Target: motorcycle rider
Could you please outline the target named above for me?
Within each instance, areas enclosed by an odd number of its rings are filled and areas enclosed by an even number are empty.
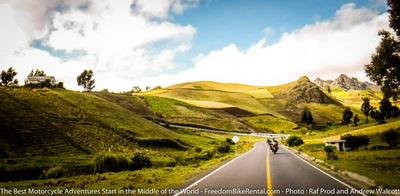
[[[268,142],[271,151],[275,154],[278,150],[279,147],[277,146],[279,145],[277,141],[276,142],[275,138],[272,138],[272,142],[270,139],[267,139],[267,144]]]

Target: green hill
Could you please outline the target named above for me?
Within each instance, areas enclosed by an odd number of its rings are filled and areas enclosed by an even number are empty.
[[[341,98],[329,94],[312,82],[306,77],[302,77],[295,81],[287,84],[275,86],[268,86],[264,87],[239,84],[213,82],[209,81],[189,82],[175,85],[162,89],[137,94],[143,96],[145,100],[166,98],[173,101],[169,101],[170,104],[164,103],[163,110],[154,108],[154,103],[152,109],[162,116],[166,117],[169,121],[174,122],[178,119],[181,123],[191,123],[208,126],[213,125],[212,128],[229,129],[233,129],[236,127],[237,131],[246,127],[232,126],[232,123],[238,125],[244,123],[256,131],[270,132],[271,131],[289,131],[297,127],[295,123],[299,124],[301,112],[306,105],[311,108],[315,121],[320,128],[328,125],[326,124],[339,123],[341,120],[341,116],[346,102],[336,98]],[[225,110],[229,108],[249,113],[246,115],[223,116],[214,114],[216,110]],[[362,118],[364,117],[359,110],[359,106],[351,105],[354,112]],[[289,122],[287,124],[283,123],[271,124],[271,122],[285,122]],[[168,114],[173,111],[175,111],[173,115]],[[174,108],[168,111],[166,108]],[[175,105],[179,102],[178,106]]]
[[[56,166],[71,168],[78,173],[92,173],[93,160],[97,156],[104,153],[115,153],[130,156],[136,152],[145,152],[155,164],[160,165],[176,164],[176,157],[189,158],[193,156],[203,157],[204,152],[195,152],[195,147],[201,149],[210,149],[217,148],[220,141],[224,141],[225,138],[206,137],[196,134],[167,129],[148,119],[157,117],[143,99],[134,96],[108,93],[84,93],[65,90],[36,89],[22,88],[12,88],[0,87],[0,125],[1,129],[0,146],[0,180],[31,179],[37,178],[47,169]],[[26,175],[18,175],[23,172]]]

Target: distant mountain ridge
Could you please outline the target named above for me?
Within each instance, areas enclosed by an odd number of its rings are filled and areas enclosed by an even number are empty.
[[[355,77],[350,77],[344,74],[341,74],[340,76],[333,80],[323,80],[320,78],[316,78],[313,82],[319,86],[324,88],[328,86],[333,87],[341,88],[345,90],[365,90],[369,88],[370,89],[377,91],[379,91],[379,86],[376,85],[368,82],[363,82],[359,80]]]
[[[286,99],[291,103],[297,104],[298,103],[312,103],[310,102],[319,103],[328,103],[332,104],[337,103],[337,102],[327,95],[315,84],[308,78],[308,77],[304,76],[300,78],[299,78],[292,87],[285,92],[284,93]]]

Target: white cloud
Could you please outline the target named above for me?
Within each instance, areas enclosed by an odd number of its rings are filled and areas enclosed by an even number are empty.
[[[88,0],[69,1],[63,0],[45,0],[41,1],[29,0],[25,1],[19,0],[0,1],[1,25],[6,30],[1,32],[1,44],[0,49],[1,53],[0,64],[1,69],[11,66],[16,67],[19,73],[18,78],[21,82],[31,69],[41,68],[65,82],[68,88],[77,89],[75,78],[77,74],[85,67],[93,69],[95,73],[98,88],[108,88],[116,90],[126,90],[133,86],[132,79],[145,77],[146,73],[158,73],[176,66],[174,60],[177,55],[190,49],[192,39],[196,31],[191,25],[184,26],[170,22],[166,19],[172,14],[178,14],[186,9],[195,5],[198,1],[188,0],[165,0],[159,1],[124,0],[118,1],[106,0],[102,1]],[[52,50],[70,53],[78,51],[85,55],[78,58],[70,59],[55,57],[44,51],[29,46],[33,40],[41,40],[42,44]],[[125,83],[111,82],[111,78],[118,78]]]
[[[373,10],[361,7],[361,8],[356,7],[355,4],[345,4],[336,13],[335,17],[331,19],[310,24],[292,32],[283,34],[278,42],[268,46],[265,39],[261,39],[259,42],[245,50],[240,50],[235,44],[231,44],[219,50],[213,51],[206,55],[202,55],[195,59],[195,67],[172,76],[165,75],[148,81],[171,84],[191,80],[210,80],[226,82],[237,82],[260,85],[269,85],[289,82],[303,75],[307,75],[313,77],[333,78],[343,73],[358,77],[364,80],[368,79],[363,72],[363,65],[368,63],[371,55],[374,51],[379,42],[379,38],[377,34],[380,29],[388,29],[388,14],[379,14]]]
[[[268,37],[274,34],[275,32],[274,28],[270,27],[265,27],[263,31],[265,36]]]
[[[100,1],[90,0],[75,1],[59,0],[45,0],[41,1],[31,0],[2,0],[0,4],[0,22],[2,29],[0,40],[0,70],[13,65],[19,73],[18,78],[21,82],[31,69],[42,69],[64,82],[68,88],[77,89],[76,76],[84,69],[94,69],[97,89],[106,88],[117,91],[130,89],[134,85],[168,85],[179,82],[198,80],[212,80],[224,82],[237,82],[260,85],[269,85],[287,82],[304,75],[332,78],[341,73],[345,73],[366,79],[361,66],[369,62],[370,56],[379,42],[378,31],[383,28],[388,28],[388,14],[380,14],[371,9],[357,7],[353,4],[346,4],[337,11],[334,18],[309,24],[292,32],[285,32],[277,43],[268,45],[264,38],[243,51],[233,43],[223,48],[212,51],[207,54],[199,54],[194,60],[193,68],[174,74],[150,77],[145,74],[157,75],[175,67],[175,57],[190,49],[192,39],[197,30],[189,25],[184,26],[170,22],[169,17],[195,5],[197,1],[183,0],[164,0],[155,6],[156,1],[142,0],[113,1],[109,0]],[[56,57],[43,50],[33,48],[29,45],[33,39],[41,39],[44,45],[53,49],[69,52],[83,50],[85,55],[72,59],[65,59]],[[267,29],[266,33],[272,33],[271,29]]]
[[[135,7],[134,11],[138,12],[140,14],[147,16],[147,17],[164,18],[168,17],[170,12],[172,12],[178,14],[182,13],[185,9],[192,7],[193,7],[198,4],[198,0],[135,0],[132,4],[136,6]]]

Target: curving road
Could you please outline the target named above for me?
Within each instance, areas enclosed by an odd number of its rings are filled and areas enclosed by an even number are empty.
[[[227,163],[191,185],[176,195],[298,195],[355,195],[350,186],[340,181],[305,161],[290,151],[281,146],[277,154],[272,153],[264,142],[260,142],[255,145],[253,149],[242,155]]]

